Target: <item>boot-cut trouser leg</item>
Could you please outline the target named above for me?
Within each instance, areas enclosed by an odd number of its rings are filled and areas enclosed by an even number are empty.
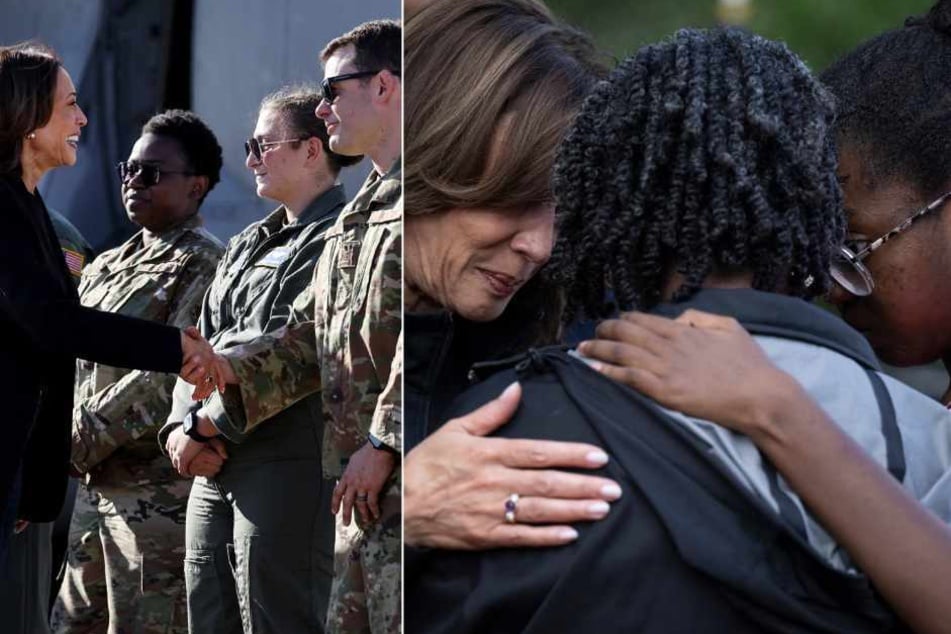
[[[330,511],[333,484],[323,478],[321,464],[319,394],[284,411],[293,415],[265,422],[240,445],[228,444],[229,457],[213,481],[197,478],[189,503],[187,523],[189,619],[192,634],[229,634],[242,631],[246,634],[322,633],[333,570],[333,520]],[[219,525],[218,518],[228,524],[227,532]]]
[[[233,549],[232,540],[234,517],[231,505],[213,481],[198,476],[194,481],[189,498],[186,516],[186,552],[184,560],[188,627],[190,634],[242,634],[242,628],[236,588],[229,557]]]
[[[235,518],[233,539],[235,579],[245,634],[255,634],[321,632],[332,575],[332,517],[329,510],[331,486],[321,478],[319,462],[295,460],[256,464],[238,465],[218,480],[233,504]]]

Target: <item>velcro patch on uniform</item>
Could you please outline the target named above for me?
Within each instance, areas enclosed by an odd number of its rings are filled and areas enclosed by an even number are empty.
[[[265,255],[256,265],[272,267],[279,267],[290,255],[293,249],[286,247],[276,247]]]
[[[78,252],[63,247],[62,250],[66,264],[71,274],[75,276],[80,276],[85,262],[85,256]]]
[[[356,266],[357,259],[361,243],[360,241],[347,241],[342,244],[338,253],[338,267],[343,268],[351,268]]]

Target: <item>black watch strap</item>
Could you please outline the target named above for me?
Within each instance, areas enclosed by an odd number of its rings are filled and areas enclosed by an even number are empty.
[[[386,451],[395,455],[399,457],[399,452],[394,448],[386,444],[381,440],[372,434],[368,434],[368,441],[374,449],[381,451]]]
[[[189,437],[196,441],[203,443],[207,443],[211,438],[200,434],[198,430],[196,411],[188,411],[183,422],[183,432]]]

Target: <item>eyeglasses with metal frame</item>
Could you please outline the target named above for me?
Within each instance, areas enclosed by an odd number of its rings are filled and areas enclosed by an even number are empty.
[[[284,139],[272,141],[261,141],[254,137],[245,140],[244,147],[246,157],[252,154],[258,161],[262,160],[262,156],[272,146],[274,146],[306,140],[307,137],[296,138],[292,139]]]
[[[830,270],[831,275],[836,283],[851,294],[860,297],[870,295],[874,289],[874,281],[870,272],[863,262],[869,255],[893,238],[909,229],[919,219],[939,208],[951,197],[951,192],[947,192],[925,206],[917,210],[895,227],[877,239],[870,242],[863,241],[849,240],[833,254]]]

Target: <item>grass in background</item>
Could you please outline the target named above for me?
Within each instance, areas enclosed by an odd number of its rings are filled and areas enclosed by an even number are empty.
[[[932,0],[752,0],[752,15],[747,27],[765,37],[784,41],[816,71],[821,71],[838,56],[852,48],[860,42],[882,31],[902,25],[905,17],[926,12],[933,4]],[[717,0],[596,0],[547,0],[547,4],[562,18],[587,30],[606,51],[621,59],[646,44],[656,41],[682,27],[708,27],[716,24]]]

